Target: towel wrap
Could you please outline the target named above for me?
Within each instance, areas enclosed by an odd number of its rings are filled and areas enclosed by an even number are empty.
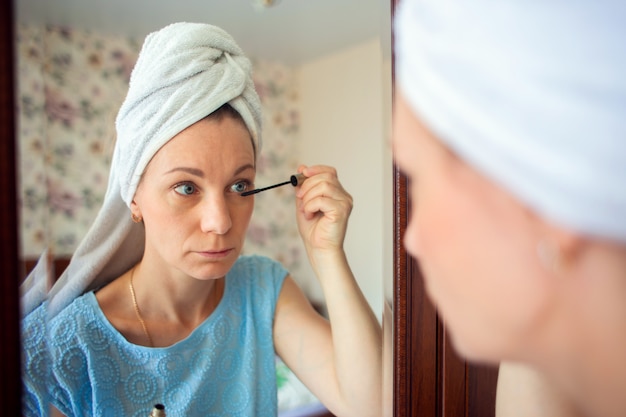
[[[626,242],[626,41],[626,2],[619,0],[549,0],[543,1],[509,0],[500,1],[404,0],[399,7],[395,26],[397,78],[400,89],[417,116],[438,138],[460,157],[484,175],[507,190],[545,219],[581,234]]]

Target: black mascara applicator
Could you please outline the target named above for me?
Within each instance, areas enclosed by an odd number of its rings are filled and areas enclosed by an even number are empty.
[[[254,194],[271,189],[290,184],[295,187],[301,184],[307,178],[304,174],[300,173],[299,174],[291,175],[290,179],[287,181],[269,186],[268,187],[260,188],[244,192],[239,195],[246,196]]]

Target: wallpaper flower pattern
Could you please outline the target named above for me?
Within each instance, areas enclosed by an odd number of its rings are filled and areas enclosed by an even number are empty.
[[[20,175],[20,223],[23,259],[37,258],[47,246],[56,257],[69,257],[96,216],[107,188],[108,170],[115,139],[114,118],[125,96],[129,77],[142,42],[132,38],[108,36],[60,27],[38,27],[21,25],[17,27],[18,79],[18,140]],[[285,180],[295,171],[299,121],[298,103],[293,70],[284,64],[254,59],[254,81],[264,106],[263,150],[259,156],[256,185],[261,186]],[[283,187],[256,197],[256,208],[250,225],[245,252],[263,254],[279,260],[297,277],[302,268],[308,268],[295,222],[293,189]]]

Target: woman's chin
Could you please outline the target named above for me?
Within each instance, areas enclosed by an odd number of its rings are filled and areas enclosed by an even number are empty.
[[[464,328],[463,331],[456,331],[448,326],[446,326],[446,331],[451,344],[458,355],[466,360],[474,363],[497,364],[503,359],[503,351],[498,347],[499,343],[492,338],[482,337],[478,336],[485,331],[478,329]]]

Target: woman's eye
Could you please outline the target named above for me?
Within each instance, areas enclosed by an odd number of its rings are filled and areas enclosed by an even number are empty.
[[[247,181],[238,181],[231,186],[231,191],[235,192],[236,193],[241,193],[247,191],[249,187],[250,183]]]
[[[184,195],[192,195],[196,191],[196,187],[193,184],[189,183],[183,183],[177,186],[173,189],[179,194]]]

